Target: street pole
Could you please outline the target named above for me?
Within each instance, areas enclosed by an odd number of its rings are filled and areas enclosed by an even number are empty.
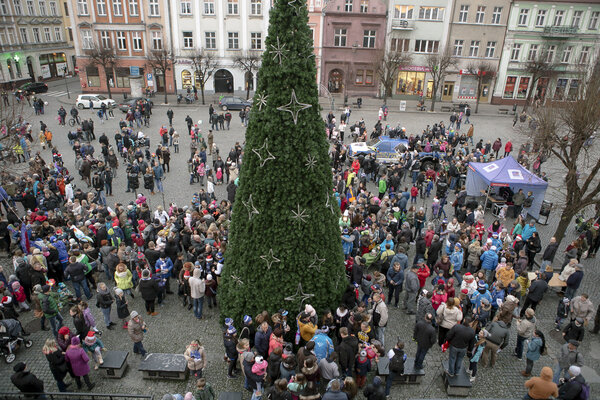
[[[70,99],[70,94],[68,86],[66,77],[67,73],[67,67],[64,67],[63,69],[64,73],[63,78],[64,76],[65,87],[66,87],[68,99]]]

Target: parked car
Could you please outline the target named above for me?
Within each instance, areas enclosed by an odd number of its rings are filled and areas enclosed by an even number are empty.
[[[90,108],[90,99],[93,104],[93,108],[100,108],[103,103],[107,105],[107,107],[112,105],[113,107],[116,106],[116,102],[112,99],[110,99],[102,95],[85,94],[79,95],[76,101],[76,105],[78,109]]]
[[[252,102],[248,100],[245,100],[241,98],[232,96],[224,96],[219,102],[219,106],[221,106],[222,110],[241,110],[247,107],[252,107]]]
[[[35,93],[44,93],[48,91],[48,86],[46,83],[42,82],[29,82],[22,85],[15,91],[15,95],[18,93],[24,92]]]
[[[361,142],[351,143],[348,155],[352,157],[362,154],[366,155],[371,154],[375,155],[377,162],[386,164],[398,162],[402,154],[408,147],[408,140],[405,139],[391,138],[387,136],[381,136],[376,140],[369,143]]]
[[[152,106],[154,105],[152,101],[148,98],[140,97],[135,97],[137,98],[132,98],[125,101],[119,104],[118,107],[123,113],[127,113],[132,106],[140,100],[144,100],[146,101]]]

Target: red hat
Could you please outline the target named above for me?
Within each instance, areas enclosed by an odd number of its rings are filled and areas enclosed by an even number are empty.
[[[91,330],[89,332],[88,330],[87,337],[93,338],[95,336],[95,332]]]
[[[201,212],[205,215],[208,214],[208,210],[205,209]]]
[[[468,294],[468,289],[464,288],[466,289],[462,289],[461,292],[461,293],[466,294]]]
[[[12,302],[12,298],[8,296],[4,296],[2,299],[2,304],[10,304]]]
[[[68,327],[64,326],[60,328],[58,332],[60,336],[61,335],[64,336],[64,335],[68,335],[70,333],[70,329]]]

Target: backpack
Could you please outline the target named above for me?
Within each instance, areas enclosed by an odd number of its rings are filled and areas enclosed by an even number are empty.
[[[41,303],[42,311],[44,314],[48,314],[49,315],[54,313],[54,311],[51,307],[50,302],[50,297],[49,295],[45,295],[43,298]]]
[[[581,386],[581,391],[580,391],[578,399],[581,400],[589,400],[590,398],[590,386],[586,383],[582,383]]]
[[[389,368],[390,371],[396,373],[403,374],[404,372],[404,352],[400,350],[394,349],[394,355],[390,361]]]

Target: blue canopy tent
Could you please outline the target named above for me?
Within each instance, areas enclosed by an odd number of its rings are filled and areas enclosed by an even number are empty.
[[[511,155],[506,157],[492,162],[484,163],[469,163],[468,167],[466,185],[467,195],[472,196],[480,196],[483,190],[488,193],[495,187],[509,187],[515,194],[521,188],[525,194],[529,191],[533,192],[534,200],[528,214],[537,219],[544,199],[548,183],[532,173],[519,164]]]

